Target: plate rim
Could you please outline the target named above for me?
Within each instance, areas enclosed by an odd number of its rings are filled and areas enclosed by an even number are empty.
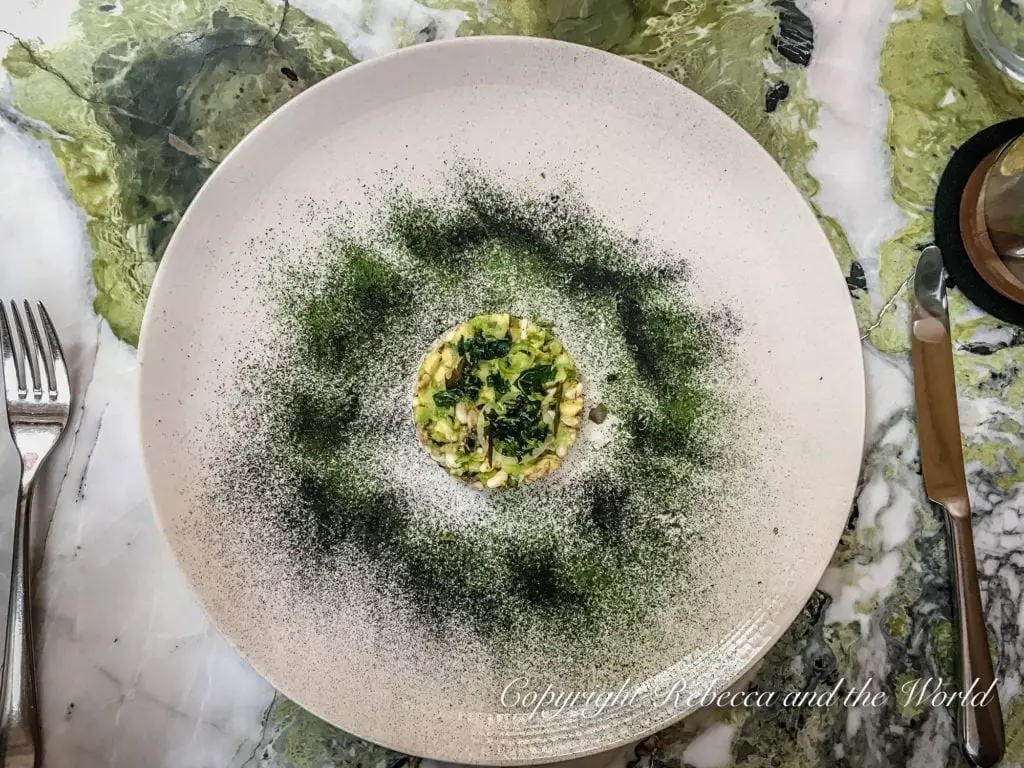
[[[723,117],[722,129],[734,132],[729,138],[746,144],[750,152],[758,153],[771,163],[790,196],[814,219],[821,244],[831,255],[837,279],[845,279],[835,252],[810,202],[764,146],[721,109],[685,85],[660,72],[623,56],[583,45],[553,39],[516,35],[479,35],[412,45],[354,64],[315,83],[270,113],[232,148],[198,190],[172,233],[159,265],[169,257],[177,258],[179,236],[204,202],[230,170],[273,124],[302,104],[329,92],[339,80],[356,77],[370,69],[395,66],[401,60],[445,55],[446,51],[462,48],[507,46],[520,49],[541,48],[572,50],[574,57],[585,56],[614,60],[616,66],[632,69],[635,73],[680,90]],[[146,300],[137,349],[139,372],[136,388],[139,439],[147,497],[157,528],[189,590],[216,631],[240,657],[275,690],[311,714],[357,738],[398,753],[440,761],[487,766],[539,765],[572,760],[620,749],[666,729],[698,711],[699,707],[680,707],[658,723],[608,743],[592,744],[566,753],[535,757],[488,758],[482,750],[472,755],[438,752],[431,754],[414,753],[391,738],[370,737],[334,722],[289,694],[289,684],[282,685],[257,662],[241,651],[233,638],[222,631],[205,598],[198,589],[166,531],[154,488],[154,477],[158,470],[152,448],[147,447],[146,353],[154,343],[150,341],[160,320],[162,289],[168,270],[158,268]],[[849,472],[847,496],[852,507],[863,466],[867,420],[867,381],[859,328],[852,301],[845,304],[846,327],[835,331],[837,340],[849,335],[851,347],[855,339],[859,351],[854,360],[861,386],[855,388],[857,419],[856,434],[849,437],[858,441],[856,472]],[[733,678],[717,686],[720,691],[727,690],[755,668],[790,628],[820,584],[845,530],[848,515],[828,538],[832,543],[830,556],[808,589],[799,591],[799,600],[789,600],[784,615],[771,617],[776,630]]]

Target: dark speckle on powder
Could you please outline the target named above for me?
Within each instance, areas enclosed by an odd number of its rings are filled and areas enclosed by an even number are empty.
[[[642,632],[645,613],[687,584],[696,537],[686,538],[711,511],[706,496],[709,478],[737,462],[722,437],[726,404],[711,375],[728,362],[737,322],[726,310],[700,311],[687,300],[685,264],[642,239],[614,232],[568,190],[538,198],[493,184],[476,172],[457,167],[448,193],[420,198],[395,190],[380,197],[372,235],[353,235],[342,225],[328,236],[319,266],[282,270],[267,288],[278,305],[282,350],[253,361],[243,373],[245,397],[213,418],[238,425],[210,489],[229,529],[245,531],[270,558],[286,558],[305,589],[317,591],[330,574],[349,573],[369,584],[383,622],[397,604],[440,639],[456,626],[468,630],[500,656],[515,655],[523,643],[545,638],[584,657],[601,632]],[[584,371],[594,371],[583,395],[612,415],[595,429],[612,430],[613,439],[597,448],[583,437],[563,467],[538,484],[495,493],[444,485],[450,478],[426,456],[416,438],[411,419],[412,378],[434,339],[464,319],[483,312],[510,312],[565,325],[558,330]]]

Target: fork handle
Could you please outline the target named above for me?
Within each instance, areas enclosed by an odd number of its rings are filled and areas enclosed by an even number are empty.
[[[0,712],[0,731],[3,753],[2,768],[38,768],[41,742],[36,692],[29,583],[29,515],[32,491],[30,486],[20,494],[15,520],[10,593],[2,683],[0,687],[0,700],[3,708]]]

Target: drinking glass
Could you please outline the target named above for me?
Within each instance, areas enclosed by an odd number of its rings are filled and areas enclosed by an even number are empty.
[[[967,0],[963,18],[969,35],[980,52],[998,69],[1018,82],[1024,83],[1024,0]]]

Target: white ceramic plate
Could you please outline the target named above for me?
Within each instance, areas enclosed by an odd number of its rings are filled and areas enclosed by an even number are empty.
[[[484,38],[420,46],[353,67],[301,94],[247,137],[218,168],[193,202],[167,249],[147,309],[140,347],[142,441],[153,503],[167,540],[209,614],[238,650],[283,693],[323,718],[357,735],[405,752],[460,762],[505,764],[553,761],[608,749],[661,728],[696,708],[697,700],[663,695],[678,680],[690,691],[723,690],[762,657],[797,615],[822,575],[847,519],[861,458],[864,416],[863,370],[855,321],[843,276],[813,214],[790,181],[756,142],[716,109],[687,89],[641,66],[591,49],[535,39]],[[274,324],[262,290],[285,241],[292,254],[323,247],[323,228],[300,214],[311,200],[317,210],[373,208],[367,191],[387,178],[414,190],[431,190],[458,159],[468,160],[507,181],[548,191],[568,184],[612,227],[653,241],[690,264],[690,291],[701,304],[729,307],[740,321],[733,386],[750,406],[749,418],[738,418],[733,438],[748,459],[741,474],[715,491],[723,510],[698,551],[705,564],[691,589],[702,596],[682,619],[663,605],[660,646],[580,679],[575,690],[641,691],[632,705],[531,716],[521,697],[553,680],[572,691],[573,677],[540,662],[501,699],[515,669],[498,672],[472,641],[423,640],[414,627],[384,627],[357,605],[324,607],[329,593],[288,589],[287,559],[247,550],[246,535],[225,536],[206,491],[224,427],[208,417],[218,398],[238,397],[231,384]]]

